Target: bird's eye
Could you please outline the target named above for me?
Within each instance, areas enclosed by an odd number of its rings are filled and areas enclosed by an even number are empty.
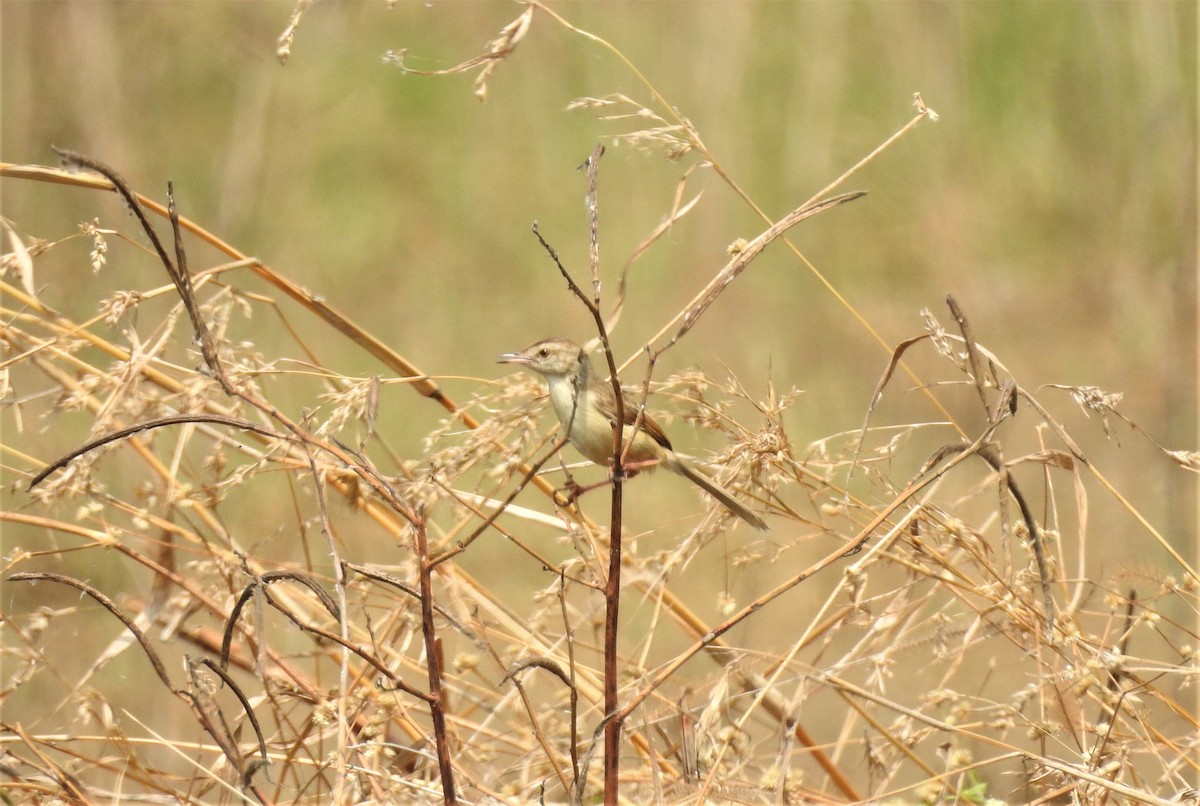
[[[544,358],[549,355],[549,350],[544,347],[538,351],[539,356]]]

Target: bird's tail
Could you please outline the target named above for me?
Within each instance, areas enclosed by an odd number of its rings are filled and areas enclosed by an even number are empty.
[[[755,528],[764,531],[769,528],[767,523],[758,515],[737,499],[727,490],[705,475],[685,460],[672,453],[662,460],[662,465],[672,471],[684,476],[716,499],[724,506],[743,520]]]

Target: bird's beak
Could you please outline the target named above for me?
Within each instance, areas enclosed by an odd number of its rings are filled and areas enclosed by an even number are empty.
[[[508,363],[513,364],[528,365],[531,363],[528,357],[520,353],[506,353],[499,356],[496,363]]]

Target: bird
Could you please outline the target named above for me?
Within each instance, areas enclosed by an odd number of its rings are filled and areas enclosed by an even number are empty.
[[[522,366],[546,378],[552,407],[571,444],[589,461],[604,466],[610,465],[613,457],[612,431],[618,413],[612,383],[596,378],[587,354],[579,345],[565,338],[551,337],[537,342],[518,352],[501,354],[497,362]],[[686,478],[716,499],[725,507],[756,529],[768,530],[767,523],[724,488],[708,477],[675,451],[661,426],[648,413],[642,412],[639,429],[623,455],[626,465],[636,473],[638,469],[659,465]],[[624,397],[623,413],[625,426],[633,426],[637,418],[639,408]]]

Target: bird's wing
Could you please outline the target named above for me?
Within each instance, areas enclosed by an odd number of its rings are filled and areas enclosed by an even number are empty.
[[[662,427],[646,411],[642,416],[639,430],[643,431],[663,447],[669,450],[673,450],[672,446]],[[625,426],[633,426],[637,419],[638,407],[626,398],[624,409]]]

